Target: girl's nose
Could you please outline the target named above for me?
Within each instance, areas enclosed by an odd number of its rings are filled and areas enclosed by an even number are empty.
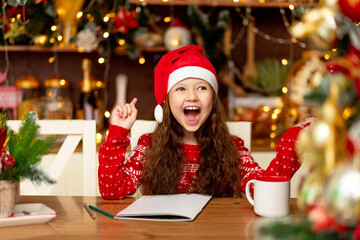
[[[187,100],[190,101],[194,101],[198,100],[198,98],[197,94],[195,90],[189,90],[187,93]]]

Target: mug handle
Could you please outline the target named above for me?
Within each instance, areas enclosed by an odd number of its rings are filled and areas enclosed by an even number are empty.
[[[254,200],[251,196],[250,189],[251,182],[252,183],[254,184],[255,180],[251,180],[247,182],[245,189],[246,196],[248,201],[254,206]]]

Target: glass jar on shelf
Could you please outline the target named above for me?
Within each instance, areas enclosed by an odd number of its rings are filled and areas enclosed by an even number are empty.
[[[69,87],[69,80],[66,79],[60,76],[54,76],[45,80],[45,95],[42,99],[42,114],[44,119],[73,119],[73,106],[72,102],[70,98]]]
[[[18,103],[17,108],[17,119],[21,119],[23,115],[27,112],[31,111],[35,111],[38,115],[39,118],[41,118],[41,111],[39,95],[40,86],[40,82],[37,78],[33,76],[28,75],[20,78],[21,79],[16,80],[15,85],[18,89],[21,89],[22,95],[22,99],[20,103]]]

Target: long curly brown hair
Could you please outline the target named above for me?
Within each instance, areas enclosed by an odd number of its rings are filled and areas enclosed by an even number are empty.
[[[199,146],[201,147],[200,166],[195,176],[196,181],[192,183],[194,188],[194,192],[212,195],[213,196],[238,196],[239,182],[239,156],[234,142],[231,137],[226,124],[221,103],[217,95],[214,93],[212,110],[208,118],[195,134]],[[163,104],[164,116],[163,121],[156,129],[152,135],[151,145],[147,154],[147,163],[143,171],[141,181],[143,194],[173,194],[177,193],[179,181],[182,176],[182,166],[181,161],[184,157],[183,152],[183,144],[182,139],[184,135],[183,129],[173,116],[170,109],[167,98]]]

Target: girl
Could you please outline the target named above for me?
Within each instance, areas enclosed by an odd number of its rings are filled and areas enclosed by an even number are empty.
[[[168,53],[160,60],[156,68],[154,86],[155,96],[158,104],[155,109],[155,118],[159,124],[154,133],[141,136],[136,147],[129,156],[125,157],[126,149],[131,141],[126,137],[137,117],[136,98],[124,106],[117,106],[112,112],[107,140],[101,146],[99,152],[99,168],[98,173],[100,194],[106,199],[118,199],[134,194],[140,185],[143,194],[201,193],[216,196],[237,196],[243,192],[248,181],[262,175],[279,175],[286,176],[291,178],[300,166],[295,150],[295,141],[302,126],[289,129],[282,137],[276,149],[277,153],[276,157],[270,164],[266,171],[262,170],[254,160],[240,138],[230,136],[225,120],[220,102],[217,95],[218,83],[215,69],[207,58],[202,55],[202,47],[193,45],[184,47]]]

